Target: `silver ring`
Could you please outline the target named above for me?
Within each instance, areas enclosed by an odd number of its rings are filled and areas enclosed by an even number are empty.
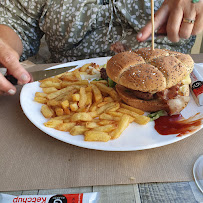
[[[183,18],[183,22],[191,24],[194,24],[195,22],[196,21],[191,19],[185,18]]]

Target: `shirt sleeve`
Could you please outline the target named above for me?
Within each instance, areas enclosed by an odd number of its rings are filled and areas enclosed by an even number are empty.
[[[39,27],[39,20],[43,12],[44,2],[46,0],[31,0],[33,1],[27,0],[3,0],[5,1],[0,1],[0,24],[3,24],[8,26],[14,30],[18,35],[22,41],[23,45],[23,52],[20,58],[20,61],[26,60],[29,57],[34,55],[38,52],[40,44],[40,39],[42,38],[43,34]]]

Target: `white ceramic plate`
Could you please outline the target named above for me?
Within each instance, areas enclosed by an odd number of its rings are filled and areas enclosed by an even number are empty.
[[[107,142],[88,142],[84,141],[84,137],[82,135],[74,136],[70,135],[68,132],[64,132],[49,128],[44,126],[43,123],[47,121],[42,115],[40,111],[42,105],[34,101],[35,92],[40,92],[42,91],[39,86],[39,82],[34,82],[25,85],[22,89],[20,97],[20,102],[23,110],[25,114],[32,123],[38,128],[47,134],[57,139],[70,144],[85,148],[100,150],[109,151],[129,151],[142,150],[147,149],[154,148],[166,145],[179,141],[191,135],[191,134],[184,136],[180,137],[176,137],[176,135],[169,135],[165,136],[158,134],[154,127],[154,122],[150,122],[146,125],[142,126],[135,123],[130,124],[129,126],[122,134],[118,139]],[[100,57],[102,58],[97,58],[77,61],[58,65],[50,68],[59,68],[74,65],[78,65],[79,68],[84,64],[92,62],[102,65],[106,63],[109,57]],[[198,112],[203,112],[203,107],[198,107],[194,101],[192,97],[187,107],[182,111],[182,115],[186,118],[195,114]]]

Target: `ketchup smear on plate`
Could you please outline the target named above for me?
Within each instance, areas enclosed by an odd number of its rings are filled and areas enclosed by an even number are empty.
[[[195,120],[188,118],[190,119],[184,119],[182,115],[180,114],[176,115],[168,116],[162,116],[156,120],[155,121],[155,127],[154,127],[159,134],[164,135],[178,134],[177,137],[179,137],[195,131],[201,127],[202,122],[202,118],[196,119]]]

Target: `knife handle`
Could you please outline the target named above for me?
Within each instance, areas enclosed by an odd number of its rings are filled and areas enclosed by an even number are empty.
[[[18,84],[18,80],[12,75],[6,75],[5,78],[14,85],[17,85]]]

